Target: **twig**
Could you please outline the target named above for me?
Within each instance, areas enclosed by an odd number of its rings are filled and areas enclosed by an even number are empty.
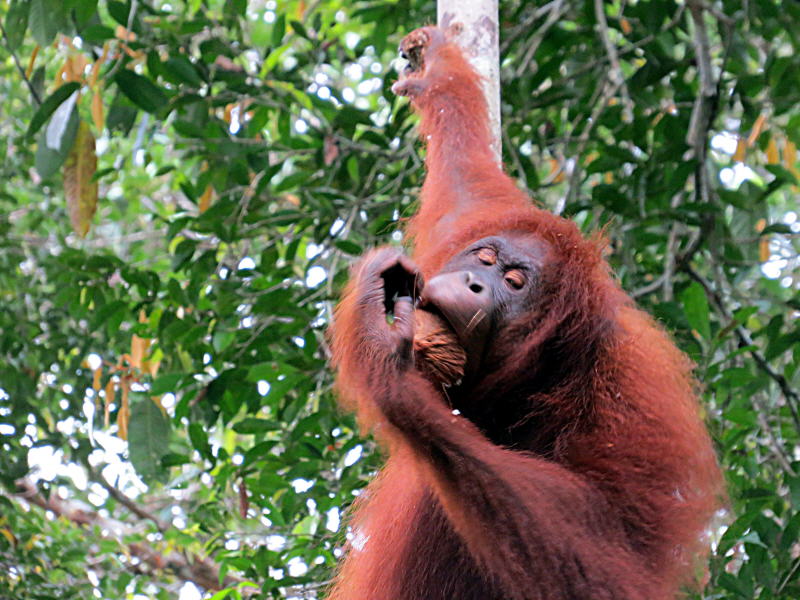
[[[138,8],[138,0],[131,0],[125,34],[126,38],[132,31],[133,21]],[[120,50],[118,59],[105,76],[104,79],[111,80],[116,73],[120,68],[124,60],[125,52],[121,51]],[[121,40],[119,44],[123,43]]]
[[[502,133],[504,146],[509,154],[518,174],[518,178],[522,184],[524,191],[529,192],[527,178],[516,149],[513,145],[509,136],[506,128],[503,128]]]
[[[633,121],[633,103],[627,88],[616,48],[610,38],[609,29],[605,13],[605,4],[604,0],[594,0],[594,7],[598,31],[606,50],[610,64],[610,68],[609,77],[619,88],[623,106],[623,110],[622,115],[625,122],[629,123]]]
[[[16,54],[11,48],[7,34],[2,24],[0,24],[0,31],[5,41],[6,48],[10,55],[22,78],[26,84],[37,106],[41,105],[42,101],[38,93],[29,79]]]
[[[535,21],[552,10],[555,5],[561,4],[564,0],[551,0],[551,1],[531,11],[529,15],[524,18],[516,27],[512,28],[511,32],[505,36],[505,38],[501,44],[501,52],[505,52],[510,47],[513,42],[523,34],[529,32],[531,27]]]
[[[564,0],[558,0],[552,3],[547,18],[542,26],[538,28],[532,37],[528,47],[522,60],[516,69],[515,76],[519,77],[527,71],[529,65],[532,60],[535,53],[548,31],[558,22],[560,18],[566,11]]]
[[[707,132],[710,126],[711,114],[717,91],[717,87],[713,79],[708,34],[705,26],[703,4],[696,0],[689,0],[687,4],[694,27],[694,33],[692,38],[700,85],[700,89],[694,104],[686,139],[688,145],[692,148],[693,156],[701,164],[705,162]],[[708,201],[707,194],[703,201]]]
[[[766,407],[762,405],[758,397],[758,393],[751,396],[751,400],[756,410],[756,417],[761,427],[769,438],[772,449],[777,461],[786,473],[795,477],[795,473],[790,463],[790,458],[785,451],[782,444],[776,437],[773,429],[768,422],[765,415]]]
[[[92,480],[100,484],[116,501],[124,506],[133,514],[143,519],[152,521],[160,532],[164,532],[171,527],[154,515],[137,504],[121,491],[113,485],[108,482],[103,475],[99,473],[89,465],[88,461],[83,464],[87,469]]]
[[[561,210],[557,210],[555,214],[560,214],[564,207],[572,201],[577,193],[581,173],[580,158],[588,144],[589,138],[600,117],[607,107],[609,101],[619,89],[619,83],[607,81],[602,84],[602,91],[600,99],[596,102],[588,120],[578,139],[578,146],[574,154],[574,162],[569,179],[567,193],[563,205],[558,206]]]
[[[208,590],[219,590],[239,584],[245,581],[229,573],[225,576],[224,581],[220,582],[219,566],[209,558],[198,558],[190,559],[177,552],[161,554],[145,543],[132,543],[125,545],[124,540],[126,536],[133,532],[129,524],[102,515],[88,506],[62,499],[55,493],[46,498],[39,490],[35,483],[27,479],[21,479],[16,481],[17,491],[10,496],[19,498],[30,504],[52,512],[78,525],[87,527],[98,526],[103,538],[116,540],[121,544],[134,556],[154,570],[167,569],[186,581],[191,581]],[[138,566],[129,561],[125,564],[131,569],[138,569]]]

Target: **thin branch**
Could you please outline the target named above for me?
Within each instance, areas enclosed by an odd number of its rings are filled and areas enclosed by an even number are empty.
[[[164,555],[153,549],[149,543],[131,543],[124,546],[127,551],[154,570],[169,570],[185,581],[192,581],[207,590],[218,590],[244,583],[243,579],[227,574],[221,584],[219,566],[210,558],[190,558],[178,552],[174,552]],[[45,497],[31,480],[21,479],[16,481],[17,491],[11,495],[11,499],[16,498],[65,518],[79,526],[91,527],[97,525],[103,537],[117,540],[121,545],[128,534],[133,533],[129,524],[102,515],[88,506],[62,499],[56,494]],[[126,566],[138,573],[139,567],[127,561]],[[254,593],[258,590],[249,588],[242,593]]]
[[[152,521],[160,532],[164,532],[171,527],[166,523],[142,507],[113,485],[108,482],[102,474],[98,472],[89,465],[87,461],[84,465],[88,470],[90,478],[101,485],[117,502],[125,507],[133,514],[142,519]]]
[[[501,52],[505,52],[515,40],[525,33],[529,32],[531,27],[539,18],[548,13],[553,9],[555,5],[561,4],[564,0],[551,0],[551,1],[535,9],[507,34],[501,44]]]
[[[544,23],[532,36],[528,47],[522,60],[516,69],[515,76],[519,77],[527,71],[535,53],[548,31],[557,23],[568,8],[565,4],[564,0],[559,0],[552,3],[547,18]]]
[[[0,22],[0,31],[5,42],[6,49],[9,53],[22,78],[29,90],[37,106],[41,105],[42,101],[38,93],[29,79],[26,74],[26,70],[22,66],[15,52],[11,49],[8,37],[5,29]]]
[[[610,67],[609,76],[612,82],[619,88],[623,106],[623,110],[622,114],[624,122],[629,123],[633,121],[633,103],[630,96],[621,67],[617,50],[610,38],[610,34],[605,12],[605,4],[604,0],[594,0],[595,18],[596,16],[598,32],[603,42],[609,59]]]
[[[602,93],[600,98],[595,104],[592,112],[587,122],[578,139],[578,145],[574,155],[574,161],[569,179],[567,193],[563,205],[559,205],[556,214],[560,214],[564,207],[572,201],[576,194],[579,186],[581,173],[580,158],[584,151],[588,143],[591,133],[599,120],[602,114],[606,109],[610,100],[619,88],[619,84],[611,81],[607,81],[602,84]]]
[[[138,7],[138,0],[131,0],[126,27],[125,36],[127,42],[127,38],[132,32],[133,23]],[[119,55],[115,63],[104,77],[104,79],[110,81],[121,67],[123,63],[125,55],[125,51],[119,51]]]
[[[649,34],[636,42],[628,45],[618,50],[618,56],[624,56],[631,53],[648,44],[664,33],[674,28],[680,21],[683,15],[685,8],[685,4],[680,4],[676,12],[667,24],[664,25],[659,31]],[[585,64],[571,73],[554,82],[551,86],[532,95],[532,100],[535,100],[539,94],[560,86],[589,72],[601,65],[607,62],[607,55],[602,55],[596,59]]]
[[[767,408],[763,406],[758,398],[759,394],[755,394],[750,398],[756,410],[756,417],[762,430],[764,431],[769,439],[771,448],[777,461],[785,472],[792,476],[796,475],[790,463],[791,459],[786,452],[782,444],[775,435],[773,427],[769,424],[765,415]]]

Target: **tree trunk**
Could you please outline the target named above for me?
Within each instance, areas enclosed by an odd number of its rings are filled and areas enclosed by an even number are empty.
[[[501,154],[500,83],[499,76],[499,53],[498,0],[437,0],[437,16],[439,27],[457,32],[455,39],[464,50],[473,65],[483,78],[492,135],[492,146],[496,159],[500,162]]]

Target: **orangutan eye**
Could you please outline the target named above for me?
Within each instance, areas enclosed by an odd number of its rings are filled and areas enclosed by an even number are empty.
[[[523,274],[520,270],[515,269],[505,272],[504,279],[508,285],[515,289],[521,289],[525,284],[525,278]]]
[[[481,248],[477,253],[477,257],[483,264],[488,265],[493,265],[497,262],[497,257],[496,253],[493,249],[489,248]]]

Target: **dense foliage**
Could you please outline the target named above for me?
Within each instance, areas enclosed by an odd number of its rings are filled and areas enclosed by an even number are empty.
[[[341,515],[380,463],[379,452],[334,405],[324,329],[349,264],[366,246],[400,242],[402,219],[411,209],[423,173],[409,105],[390,93],[397,43],[404,33],[435,18],[434,2],[302,0],[0,0],[0,527],[0,598],[164,598],[217,592],[216,597],[320,598],[347,532]],[[501,27],[504,163],[516,179],[545,205],[577,220],[587,232],[605,229],[611,260],[624,287],[666,324],[696,362],[710,424],[729,483],[731,509],[713,532],[714,552],[704,598],[800,598],[800,325],[800,285],[797,146],[800,142],[800,4],[773,0],[614,0],[558,0],[542,3],[501,1]]]

